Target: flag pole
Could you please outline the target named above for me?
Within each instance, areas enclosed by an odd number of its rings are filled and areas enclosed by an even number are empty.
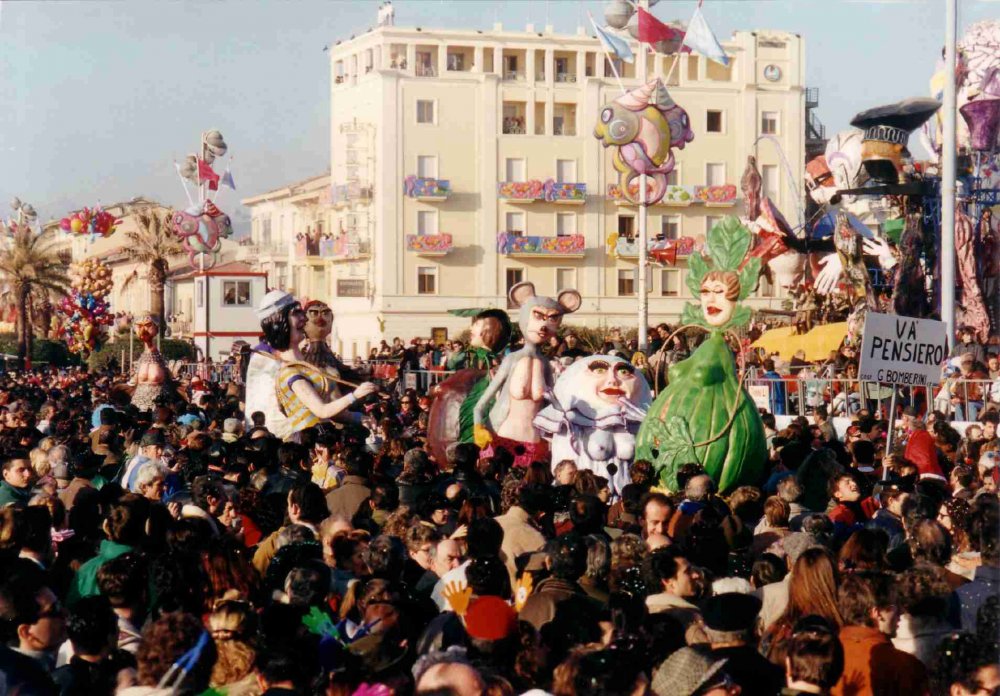
[[[639,266],[638,281],[638,349],[643,352],[648,352],[648,275],[648,211],[647,176],[643,171],[639,177],[639,245],[638,262]],[[638,66],[640,70],[639,80],[642,85],[647,82],[648,56],[644,54]],[[648,12],[648,0],[638,0],[637,7]]]
[[[180,169],[179,165],[175,159],[174,162],[175,170],[178,175],[183,187],[190,206],[193,207],[194,203],[190,192],[187,186],[185,178],[180,174]]]

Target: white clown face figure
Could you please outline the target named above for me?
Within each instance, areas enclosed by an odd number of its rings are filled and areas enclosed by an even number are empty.
[[[575,361],[561,374],[554,388],[555,395],[564,409],[574,409],[588,416],[620,408],[622,399],[645,409],[651,403],[651,393],[645,378],[628,362],[618,357],[602,355],[593,355]]]

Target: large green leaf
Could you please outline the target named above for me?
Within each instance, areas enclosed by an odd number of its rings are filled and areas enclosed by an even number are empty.
[[[670,415],[663,420],[662,439],[658,446],[660,450],[666,457],[685,459],[689,461],[696,461],[696,456],[694,448],[694,441],[687,419],[677,415]]]
[[[725,325],[723,328],[724,330],[733,328],[744,325],[749,322],[752,316],[752,310],[748,307],[744,305],[737,305],[732,317]]]
[[[708,265],[700,253],[696,251],[688,258],[688,266],[689,270],[686,281],[688,287],[692,294],[696,299],[700,297],[702,280],[709,270]]]
[[[736,217],[728,216],[709,230],[707,237],[707,246],[714,265],[714,270],[736,270],[750,248],[751,240],[751,235],[748,229],[742,225]]]
[[[758,257],[751,257],[740,272],[740,292],[739,299],[742,300],[747,298],[753,291],[756,285],[761,266],[761,259]]]
[[[700,305],[693,303],[686,303],[682,312],[681,319],[681,325],[693,324],[708,327],[700,307]]]

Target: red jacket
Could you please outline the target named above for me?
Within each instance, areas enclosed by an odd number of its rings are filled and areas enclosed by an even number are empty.
[[[830,692],[832,696],[926,696],[929,692],[927,669],[918,658],[894,648],[888,637],[875,628],[859,626],[846,626],[839,631],[844,650],[844,670],[840,679]]]
[[[944,478],[943,472],[938,462],[938,453],[933,435],[926,430],[920,429],[914,431],[910,436],[904,451],[904,458],[916,464],[921,478],[928,474]]]

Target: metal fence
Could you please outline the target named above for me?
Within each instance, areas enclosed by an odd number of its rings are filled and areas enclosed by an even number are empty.
[[[777,378],[753,377],[746,381],[747,390],[759,408],[763,408],[775,415],[807,415],[813,413],[817,406],[826,405],[830,416],[853,416],[864,408],[884,418],[888,418],[893,390],[891,385],[859,380],[804,377],[787,377]],[[974,421],[987,404],[1000,404],[1000,380],[979,380],[951,379],[934,386],[897,387],[897,405],[912,406],[921,414],[936,409],[955,421]]]
[[[208,382],[220,383],[229,382],[242,383],[239,365],[231,363],[215,363],[209,364],[194,362],[178,362],[170,364],[171,372],[179,379],[198,377]]]

